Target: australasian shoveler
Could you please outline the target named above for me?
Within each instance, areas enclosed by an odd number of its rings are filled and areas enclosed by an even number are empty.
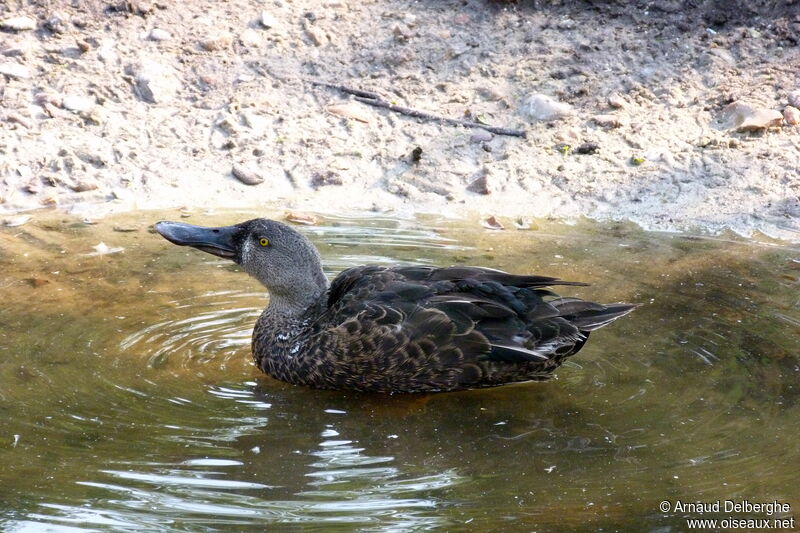
[[[591,332],[634,310],[633,305],[619,303],[604,305],[554,294],[547,287],[586,284],[537,275],[515,275],[488,268],[460,266],[441,268],[426,266],[357,266],[343,271],[329,284],[323,273],[321,259],[313,244],[296,230],[278,221],[256,219],[230,226],[209,228],[174,222],[157,222],[155,230],[172,243],[189,246],[234,261],[269,289],[269,304],[256,322],[251,348],[258,368],[277,379],[310,387],[394,393],[449,391],[501,385],[514,382],[547,380],[565,359],[581,350]]]

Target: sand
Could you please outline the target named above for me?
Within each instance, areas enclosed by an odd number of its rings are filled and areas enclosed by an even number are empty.
[[[631,220],[648,229],[714,233],[727,228],[746,236],[757,232],[796,242],[800,237],[800,127],[779,118],[792,98],[800,99],[800,2],[740,1],[663,2],[563,1],[503,3],[483,1],[270,1],[182,2],[11,1],[0,6],[0,21],[23,16],[0,33],[0,133],[0,216],[44,208],[59,209],[90,218],[133,209],[258,207],[329,212],[480,213],[508,224],[515,219],[541,217]],[[361,103],[341,90],[315,85],[313,80],[373,92],[387,102],[437,115],[525,131],[524,138],[418,119]],[[726,111],[735,102],[779,120],[741,132]],[[549,116],[536,105],[544,96],[555,102]],[[241,169],[249,186],[231,173],[234,165]]]

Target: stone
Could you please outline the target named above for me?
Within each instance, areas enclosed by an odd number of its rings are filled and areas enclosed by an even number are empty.
[[[10,17],[0,21],[0,28],[13,31],[18,31],[35,30],[37,26],[36,20],[30,17],[24,16],[18,16],[16,17]]]
[[[267,29],[274,29],[279,28],[280,24],[276,18],[272,14],[267,11],[262,11],[260,15],[259,21],[262,26]]]
[[[294,212],[290,212],[285,215],[285,220],[298,224],[305,225],[314,225],[318,223],[318,219],[314,216],[309,214]]]
[[[800,90],[795,90],[797,91],[792,91],[788,96],[788,104],[793,107],[798,108],[800,108]]]
[[[250,47],[259,47],[262,43],[262,37],[260,33],[250,28],[247,28],[240,34],[239,39],[241,43],[245,46]]]
[[[264,182],[264,178],[255,171],[250,169],[243,165],[237,164],[233,164],[231,174],[244,184],[254,186]]]
[[[78,95],[66,95],[61,101],[61,107],[67,110],[77,113],[84,113],[88,112],[95,107],[96,103],[95,99]]]
[[[310,25],[305,28],[305,32],[308,37],[315,46],[321,46],[325,43],[327,39],[324,32],[313,26]]]
[[[371,115],[366,111],[362,105],[354,103],[345,103],[343,104],[336,104],[325,107],[327,112],[348,119],[354,120],[365,123],[370,123]]]
[[[481,221],[481,225],[485,228],[493,230],[504,230],[505,226],[494,216],[491,216]]]
[[[158,28],[153,28],[148,35],[148,39],[150,40],[159,42],[168,40],[172,38],[172,35],[168,31]]]
[[[530,96],[526,99],[523,105],[523,111],[530,117],[536,120],[540,120],[547,121],[561,119],[574,114],[574,109],[569,104],[558,101],[546,95],[537,93]]]
[[[785,121],[787,125],[795,125],[800,124],[800,111],[797,107],[791,106],[786,106],[783,112],[784,121]]]
[[[162,103],[172,99],[177,93],[181,85],[180,81],[171,68],[157,63],[149,59],[145,59],[128,67],[127,71],[134,76],[134,92],[140,99],[151,104]]]
[[[70,186],[70,189],[75,192],[86,192],[99,189],[96,182],[85,180],[79,180]]]
[[[467,190],[478,194],[487,195],[491,193],[491,190],[489,186],[488,174],[487,172],[483,172],[467,186]]]
[[[491,132],[481,129],[477,129],[470,137],[471,142],[478,143],[488,142],[492,140],[493,136]]]
[[[7,227],[16,227],[21,226],[25,224],[30,221],[32,217],[28,215],[18,215],[16,216],[11,216],[3,219],[3,225]]]
[[[228,48],[230,47],[233,41],[233,36],[227,32],[221,32],[205,40],[201,41],[200,46],[207,51],[216,51]]]
[[[761,131],[770,127],[776,127],[781,125],[784,117],[782,113],[772,109],[756,107],[742,102],[737,101],[726,106],[718,118],[718,122],[723,129],[731,129],[737,132],[750,132]]]
[[[45,21],[44,25],[46,29],[47,29],[53,33],[62,33],[66,30],[66,25],[67,17],[61,13],[55,12],[49,15]]]
[[[608,105],[613,108],[618,109],[625,107],[625,101],[620,94],[614,92],[609,95],[607,99]]]
[[[611,114],[605,114],[601,115],[597,115],[592,118],[593,122],[602,127],[607,128],[617,128],[622,127],[623,123],[619,117],[615,115]]]
[[[595,143],[588,142],[580,145],[575,149],[575,153],[583,155],[593,155],[599,150],[599,146]]]
[[[13,62],[5,62],[0,64],[0,74],[4,75],[10,78],[23,79],[29,79],[31,76],[29,69],[23,65]]]

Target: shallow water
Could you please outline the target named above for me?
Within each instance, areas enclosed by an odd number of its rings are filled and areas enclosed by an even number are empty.
[[[250,362],[249,333],[266,299],[263,289],[232,265],[198,251],[172,246],[147,230],[154,221],[181,215],[145,212],[106,220],[95,226],[55,217],[0,231],[0,455],[0,530],[262,530],[270,526],[325,531],[499,530],[512,531],[606,530],[684,531],[687,513],[658,511],[660,501],[777,500],[798,509],[800,333],[800,249],[771,243],[644,233],[626,225],[564,225],[540,222],[529,230],[487,231],[471,220],[324,217],[319,226],[302,228],[320,248],[329,275],[359,263],[465,263],[591,282],[591,287],[565,287],[561,292],[605,302],[625,301],[645,304],[629,316],[594,334],[585,348],[560,369],[554,381],[431,396],[393,397],[304,389],[261,377]],[[254,213],[195,214],[187,221],[210,225],[240,221]],[[91,255],[99,241],[120,252]],[[737,515],[764,519],[762,512]]]

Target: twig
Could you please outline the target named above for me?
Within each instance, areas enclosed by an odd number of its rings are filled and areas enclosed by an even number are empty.
[[[346,86],[319,81],[311,80],[311,84],[339,90],[345,93],[364,98],[377,100],[381,100],[380,95],[376,93],[352,88]]]
[[[386,101],[376,93],[353,88],[341,85],[317,81],[311,81],[315,85],[322,86],[339,90],[348,94],[353,95],[355,100],[368,105],[386,109],[404,115],[428,121],[471,128],[479,128],[498,135],[511,136],[525,138],[527,134],[522,130],[510,129],[487,125],[482,123],[457,119],[436,115],[411,108],[395,105]]]

